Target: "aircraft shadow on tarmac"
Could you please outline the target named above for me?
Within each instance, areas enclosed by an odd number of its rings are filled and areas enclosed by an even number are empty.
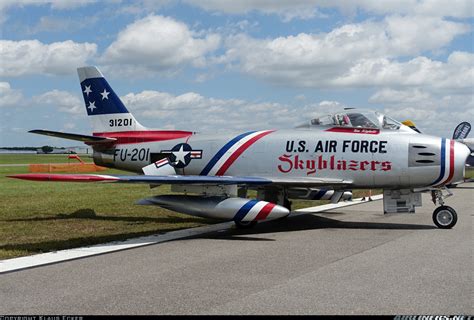
[[[267,239],[259,237],[249,237],[246,235],[253,235],[270,233],[287,232],[321,229],[363,229],[386,230],[427,230],[436,229],[436,226],[417,224],[385,223],[381,222],[364,222],[342,221],[325,217],[308,214],[304,214],[286,219],[278,220],[259,224],[251,229],[230,229],[224,232],[216,233],[192,237],[194,238],[205,237],[211,239],[253,241],[274,241],[274,239]],[[342,214],[335,212],[331,212],[331,214]]]
[[[250,235],[255,235],[282,232],[292,232],[319,229],[364,229],[387,230],[427,230],[436,229],[436,227],[429,225],[371,222],[342,221],[325,217],[308,214],[304,214],[280,220],[261,223],[250,229],[237,229],[233,228],[224,230],[220,232],[216,232],[187,237],[184,239],[192,239],[203,238],[221,240],[256,241],[275,241],[274,239],[259,237],[253,237]],[[132,232],[109,236],[93,236],[70,239],[18,244],[10,245],[8,244],[0,246],[0,249],[7,250],[24,250],[33,253],[55,250],[66,249],[134,238],[153,235],[179,230],[180,228],[173,228],[162,230],[152,230],[140,232]],[[196,222],[196,218],[160,217],[131,217],[109,216],[98,216],[93,209],[81,209],[69,214],[61,214],[51,217],[42,217],[22,219],[10,219],[7,221],[50,221],[64,219],[89,219],[96,220],[157,222],[169,223],[171,221],[178,222],[176,219],[182,222],[192,221]],[[343,215],[343,213],[332,212],[329,214],[337,216]]]
[[[195,217],[186,217],[166,216],[154,217],[126,216],[109,216],[97,215],[93,209],[80,209],[68,214],[61,213],[54,216],[44,217],[39,217],[16,219],[9,219],[5,221],[17,222],[48,221],[71,219],[87,219],[91,220],[114,221],[119,221],[137,223],[141,222],[170,223],[180,223],[198,222],[199,219]],[[204,220],[210,222],[213,220]],[[203,221],[202,219],[199,221]]]
[[[138,216],[134,217],[114,216],[105,216],[97,215],[93,209],[80,209],[69,214],[60,214],[48,217],[39,217],[16,219],[9,219],[4,221],[17,222],[37,222],[54,221],[72,219],[78,219],[102,221],[127,222],[134,223],[145,223],[149,222],[153,223],[172,224],[176,225],[168,228],[154,229],[146,231],[124,232],[120,234],[98,236],[86,236],[75,238],[37,242],[14,244],[10,244],[0,245],[0,250],[18,250],[30,252],[31,254],[68,249],[98,244],[102,244],[117,241],[121,241],[129,239],[160,234],[182,229],[178,223],[202,222],[213,221],[194,217],[181,217],[171,216],[149,217]]]

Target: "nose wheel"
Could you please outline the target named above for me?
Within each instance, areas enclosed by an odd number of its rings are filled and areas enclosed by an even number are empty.
[[[444,229],[449,229],[455,226],[457,222],[457,215],[456,211],[452,208],[448,206],[443,205],[435,209],[432,216],[434,224],[439,228]]]
[[[432,218],[434,223],[438,228],[445,229],[449,229],[453,227],[457,222],[457,214],[455,210],[451,207],[444,205],[444,199],[453,195],[447,187],[442,189],[434,190],[432,192],[432,199],[434,204],[438,203],[441,206],[434,210]],[[447,192],[446,196],[443,194],[443,190]]]

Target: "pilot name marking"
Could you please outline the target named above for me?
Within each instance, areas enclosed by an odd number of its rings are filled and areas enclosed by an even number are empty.
[[[356,153],[387,153],[387,141],[371,140],[344,140],[340,143],[336,140],[319,140],[314,144],[308,143],[304,140],[287,140],[285,151],[292,153],[308,152],[323,153],[333,153],[340,152],[345,153],[349,152]]]

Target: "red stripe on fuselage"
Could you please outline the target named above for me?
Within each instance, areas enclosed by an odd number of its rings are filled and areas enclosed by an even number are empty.
[[[258,221],[261,220],[265,220],[275,206],[275,204],[273,203],[268,203],[262,208],[254,220]]]
[[[162,141],[178,139],[187,138],[193,134],[193,132],[185,131],[164,131],[148,130],[146,131],[133,131],[111,132],[105,132],[93,133],[94,136],[114,138],[118,139],[112,143],[116,144],[126,144],[148,142]]]
[[[328,132],[351,133],[362,134],[375,134],[375,135],[380,133],[380,130],[378,129],[362,128],[356,128],[338,127],[334,127],[326,130]]]
[[[444,184],[446,184],[450,182],[453,177],[454,173],[454,145],[455,141],[453,140],[451,140],[450,143],[450,172],[448,178],[445,182]]]
[[[247,149],[254,143],[263,137],[269,134],[274,131],[266,131],[254,137],[246,142],[237,149],[224,163],[218,171],[217,170],[216,176],[219,176],[224,175],[227,170],[243,152]]]

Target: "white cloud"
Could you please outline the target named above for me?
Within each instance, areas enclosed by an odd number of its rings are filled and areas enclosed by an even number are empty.
[[[70,130],[75,128],[76,126],[76,124],[71,122],[68,122],[64,124],[63,127],[66,130]]]
[[[465,105],[461,106],[455,104],[448,107],[440,108],[435,109],[435,108],[429,106],[432,101],[428,101],[428,106],[420,104],[409,106],[404,106],[388,107],[384,108],[384,112],[395,118],[403,121],[408,119],[412,120],[419,129],[424,133],[434,135],[434,136],[451,137],[455,127],[461,122],[466,121],[473,123],[474,119],[474,107],[471,102],[470,107]]]
[[[217,12],[221,12],[229,14],[245,14],[253,11],[257,11],[267,14],[276,14],[287,20],[295,18],[299,18],[303,19],[312,18],[317,15],[319,10],[335,8],[345,14],[351,15],[355,14],[358,10],[382,15],[387,14],[414,14],[430,16],[464,18],[474,16],[473,3],[469,0],[388,0],[358,0],[354,1],[340,0],[281,0],[277,1],[259,0],[236,1],[234,0],[185,0],[189,3],[208,11]]]
[[[398,90],[387,88],[378,91],[369,98],[369,103],[389,103],[393,104],[400,103],[416,103],[425,101],[431,97],[429,93],[423,91],[417,88],[404,90]]]
[[[191,92],[176,96],[164,92],[152,91],[143,91],[139,93],[129,93],[121,98],[130,111],[137,114],[138,119],[147,119],[155,127],[173,129],[182,129],[200,131],[222,131],[245,130],[264,128],[290,128],[307,121],[318,114],[326,114],[334,110],[342,110],[344,105],[335,101],[323,101],[319,103],[308,103],[302,106],[295,106],[271,102],[252,102],[236,99],[220,99],[205,97],[197,93]]]
[[[430,17],[390,16],[379,22],[367,21],[356,24],[347,24],[335,29],[328,33],[314,34],[301,33],[294,36],[280,37],[273,39],[256,39],[243,34],[229,37],[226,42],[227,52],[215,61],[225,62],[244,73],[276,83],[282,83],[308,87],[342,87],[404,85],[421,85],[426,84],[438,87],[466,87],[472,67],[472,54],[465,52],[455,52],[450,55],[447,62],[436,61],[421,56],[414,58],[407,62],[398,62],[395,58],[417,55],[422,53],[441,49],[449,45],[455,37],[470,31],[469,25]],[[459,74],[452,73],[456,67]]]
[[[49,74],[60,75],[73,73],[77,67],[86,64],[86,61],[93,57],[97,50],[97,45],[92,43],[77,43],[70,40],[62,42],[56,42],[49,44],[45,44],[37,40],[24,40],[18,41],[4,40],[0,40],[0,61],[3,61],[0,65],[0,76],[9,77],[14,77],[29,74]]]
[[[364,59],[359,61],[355,64],[345,73],[337,76],[332,79],[331,84],[335,86],[413,86],[427,87],[432,90],[440,89],[454,91],[472,92],[472,88],[474,81],[474,54],[466,52],[452,52],[448,58],[447,62],[436,61],[425,57],[418,57],[406,62],[398,62],[383,58],[379,59]]]
[[[74,9],[79,7],[88,5],[92,3],[96,2],[96,0],[80,0],[82,1],[74,0],[20,0],[22,1],[14,0],[0,0],[0,25],[7,21],[8,17],[7,13],[9,9],[13,7],[38,6],[43,6],[48,5],[54,10],[67,10]]]
[[[274,128],[273,129],[291,128],[304,123],[308,123],[310,119],[341,110],[349,106],[338,101],[326,100],[312,103],[305,99],[304,103],[284,104],[267,101],[263,102],[254,102],[237,99],[218,99],[210,97],[206,97],[194,92],[188,92],[177,96],[165,92],[153,91],[143,91],[138,93],[129,93],[121,98],[130,111],[135,114],[138,120],[149,126],[164,129],[179,129],[206,132],[224,132]],[[401,121],[411,118],[425,133],[440,136],[450,137],[455,126],[462,121],[474,122],[474,103],[472,95],[466,94],[452,95],[445,95],[428,92],[418,89],[396,90],[385,88],[371,96],[370,102],[379,106],[375,108]]]
[[[11,107],[13,108],[23,104],[24,100],[24,98],[20,90],[12,89],[10,84],[7,82],[0,82],[0,108],[3,107]]]
[[[39,104],[57,107],[59,111],[68,113],[73,114],[85,114],[85,109],[84,104],[81,99],[77,96],[70,93],[66,91],[62,91],[54,89],[56,90],[49,91],[37,96],[34,96],[32,99],[34,104]]]
[[[74,0],[26,0],[19,1],[17,0],[2,0],[0,3],[0,9],[5,9],[16,6],[17,7],[22,7],[32,5],[39,6],[50,5],[52,9],[63,10],[75,9],[79,7],[88,5],[92,3],[96,2],[96,0],[80,0],[82,1]]]
[[[70,17],[65,18],[52,15],[40,17],[38,23],[32,26],[22,23],[20,27],[18,27],[19,31],[24,30],[24,34],[31,35],[36,34],[44,32],[51,32],[60,33],[66,30],[69,32],[75,32],[82,29],[93,29],[98,21],[100,20],[99,15],[90,16],[78,18],[74,19]]]
[[[129,25],[119,33],[117,38],[106,50],[102,58],[103,62],[109,64],[120,64],[121,68],[133,70],[150,71],[169,71],[177,68],[181,68],[189,64],[199,68],[206,64],[206,55],[217,49],[220,42],[220,36],[216,34],[208,34],[204,37],[198,37],[196,32],[189,29],[186,24],[167,17],[150,15]]]
[[[429,17],[413,15],[414,16],[403,16],[395,15],[386,17],[383,24],[378,29],[386,30],[387,36],[383,44],[388,54],[391,50],[396,55],[403,55],[418,54],[424,51],[436,50],[445,47],[450,44],[455,37],[466,33],[470,31],[470,25],[446,20],[436,17]]]
[[[135,15],[148,14],[152,12],[155,12],[164,7],[172,3],[174,0],[133,0],[135,1],[122,2],[119,7],[114,13],[130,15]]]
[[[322,16],[315,4],[314,1],[302,0],[288,0],[270,1],[262,0],[244,1],[199,0],[186,0],[186,2],[206,10],[216,12],[221,12],[229,14],[245,14],[254,11],[259,11],[265,14],[276,14],[282,17],[283,20],[287,22],[295,18],[304,19],[310,19],[318,16]]]
[[[464,120],[474,124],[474,97],[471,92],[457,93],[449,92],[445,92],[438,90],[429,91],[421,89],[408,87],[406,88],[397,90],[385,88],[375,93],[370,97],[369,102],[376,105],[383,106],[383,111],[388,114],[397,119],[402,120],[410,119],[425,133],[439,136],[450,137],[456,125]]]

